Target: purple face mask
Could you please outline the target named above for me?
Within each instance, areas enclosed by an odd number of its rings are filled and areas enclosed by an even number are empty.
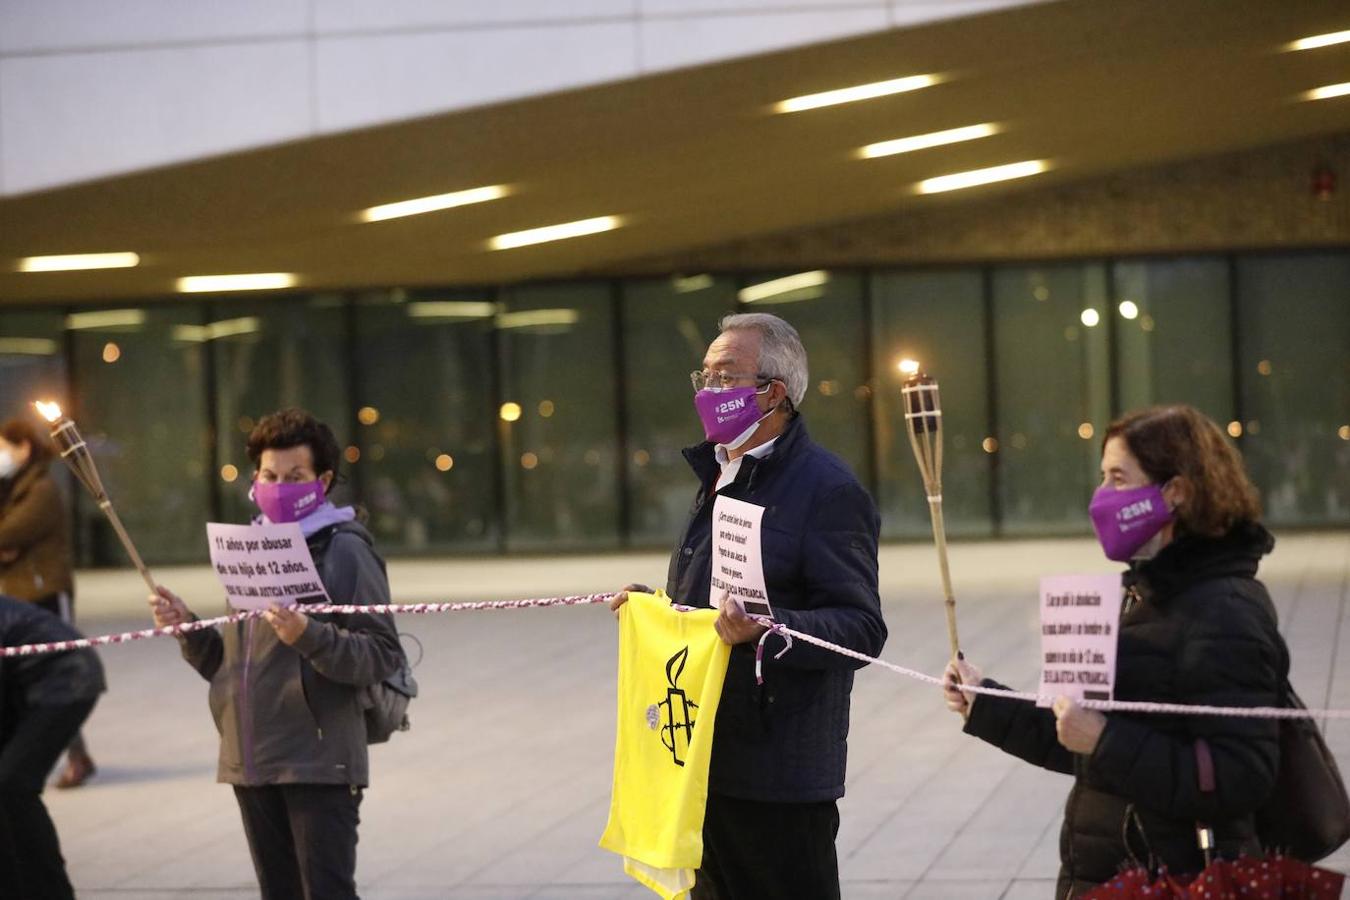
[[[1127,562],[1173,518],[1160,486],[1151,484],[1142,487],[1118,490],[1108,485],[1101,486],[1095,491],[1089,507],[1089,513],[1100,542],[1107,557],[1113,561]]]
[[[270,522],[275,523],[297,522],[306,517],[322,506],[324,501],[324,486],[320,480],[302,483],[254,482],[250,492],[250,497]]]
[[[760,411],[754,399],[761,390],[754,387],[739,387],[720,390],[704,388],[695,394],[695,406],[704,428],[707,439],[718,444],[729,444],[767,415]]]

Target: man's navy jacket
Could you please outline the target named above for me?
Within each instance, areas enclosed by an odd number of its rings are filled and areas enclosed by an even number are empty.
[[[877,548],[880,521],[874,503],[844,462],[811,441],[801,417],[796,414],[763,460],[746,455],[736,479],[720,493],[764,508],[761,531],[765,583],[777,622],[875,657],[888,636],[879,603]],[[712,793],[759,801],[803,803],[835,800],[844,794],[850,695],[857,661],[799,641],[778,660],[784,642],[777,635],[769,637],[764,656],[764,686],[755,686],[753,642],[733,647],[717,716],[709,784]],[[671,560],[666,591],[678,604],[709,607],[714,489],[720,472],[712,443],[706,442],[683,452],[701,482],[683,537]]]

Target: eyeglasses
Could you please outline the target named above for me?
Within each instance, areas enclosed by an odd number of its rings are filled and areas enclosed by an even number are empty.
[[[712,372],[704,370],[690,372],[691,383],[696,392],[704,389],[725,390],[735,386],[737,382],[752,379],[756,382],[756,386],[760,386],[772,380],[773,376],[762,374],[744,373]]]

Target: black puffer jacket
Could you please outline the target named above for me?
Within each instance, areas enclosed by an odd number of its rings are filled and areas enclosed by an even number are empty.
[[[24,709],[35,706],[59,706],[93,700],[106,690],[103,667],[95,650],[87,648],[61,652],[15,657],[0,660],[0,734],[11,728]],[[81,639],[82,635],[55,615],[31,603],[0,595],[0,646],[6,647]]]
[[[1195,823],[1202,820],[1214,828],[1220,854],[1259,853],[1252,816],[1273,787],[1279,762],[1278,722],[1268,719],[1112,714],[1092,756],[1072,755],[1057,742],[1053,713],[1016,701],[982,695],[973,705],[965,730],[1031,763],[1076,777],[1067,802],[1060,848],[1062,867],[1056,897],[1072,897],[1115,876],[1124,862],[1154,862],[1177,874],[1197,873],[1204,865],[1196,840]],[[1229,706],[1278,706],[1288,671],[1288,652],[1277,628],[1276,612],[1264,587],[1255,577],[1260,558],[1274,547],[1272,536],[1260,525],[1246,523],[1218,540],[1182,536],[1124,576],[1127,593],[1118,643],[1115,699]],[[1214,761],[1216,788],[1211,794],[1199,791],[1195,739],[1204,737]]]
[[[842,461],[810,440],[802,418],[795,415],[766,458],[745,457],[737,477],[721,494],[764,507],[761,550],[766,588],[778,622],[870,655],[878,655],[888,635],[879,603],[877,551],[879,519],[871,498]],[[714,794],[768,802],[819,802],[837,799],[844,793],[851,689],[858,661],[800,642],[778,659],[779,639],[772,637],[763,662],[764,686],[755,686],[755,644],[733,646],[718,710],[708,786]],[[711,442],[684,451],[701,484],[684,533],[669,565],[667,593],[680,604],[709,607],[714,491],[719,472]]]

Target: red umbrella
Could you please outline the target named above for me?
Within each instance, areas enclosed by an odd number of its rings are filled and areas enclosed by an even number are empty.
[[[1130,898],[1146,898],[1150,900],[1339,900],[1346,875],[1280,856],[1265,859],[1244,857],[1234,861],[1216,860],[1192,880],[1179,879],[1164,872],[1155,879],[1144,868],[1131,869],[1084,895],[1082,900],[1126,900]]]

